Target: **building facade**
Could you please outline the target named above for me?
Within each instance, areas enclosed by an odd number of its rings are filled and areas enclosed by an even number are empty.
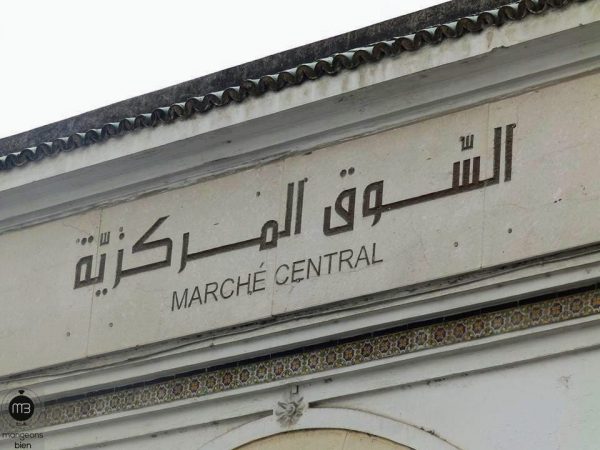
[[[600,436],[600,332],[599,158],[600,119],[600,1],[524,0],[509,4],[491,0],[472,2],[458,0],[227,70],[0,141],[0,260],[4,268],[0,340],[1,448],[70,449],[405,449],[420,450],[597,449]]]

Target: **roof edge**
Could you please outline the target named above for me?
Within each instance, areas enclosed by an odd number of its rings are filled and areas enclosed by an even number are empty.
[[[521,20],[530,15],[537,15],[549,10],[562,8],[573,3],[581,3],[588,0],[523,0],[507,4],[502,0],[455,0],[341,35],[264,58],[127,100],[0,140],[0,171],[5,171],[67,151],[90,145],[138,129],[156,126],[224,106],[292,86],[319,79],[326,75],[335,75],[344,70],[352,70],[364,64],[377,62],[384,58],[419,50],[424,46],[438,44],[448,39],[456,39],[471,33],[477,33],[490,26],[500,26],[507,22]],[[455,19],[442,25],[428,26],[413,34],[390,38],[417,28],[411,28],[441,15]],[[284,70],[268,71],[273,67],[278,67],[290,60],[308,61],[308,55],[320,51],[333,56],[312,59],[312,63],[301,63]],[[485,4],[502,4],[498,8],[459,18],[454,15]],[[197,85],[199,89],[226,86],[219,91],[200,96],[186,94]],[[342,41],[347,44],[359,43],[341,48],[353,50],[326,53],[327,49],[338,47]],[[152,108],[147,105],[164,100],[162,105],[169,104],[167,98],[178,98],[168,106]],[[387,38],[371,44],[363,44],[365,39],[383,35]],[[228,81],[237,76],[244,81],[227,85]],[[84,127],[86,123],[104,123],[96,128]],[[128,112],[143,109],[150,112],[138,114]],[[261,73],[254,78],[243,75]],[[104,117],[110,118],[105,122],[101,122]]]

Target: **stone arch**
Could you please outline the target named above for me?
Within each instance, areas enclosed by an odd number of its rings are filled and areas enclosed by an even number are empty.
[[[298,430],[285,432],[262,438],[236,448],[235,450],[295,450],[316,449],[339,450],[357,450],[361,449],[378,450],[413,450],[408,447],[396,443],[389,440],[358,431],[338,429],[311,429],[307,430]]]
[[[308,408],[294,425],[284,427],[279,423],[274,415],[253,421],[228,432],[201,446],[199,450],[257,450],[250,445],[259,442],[269,444],[268,437],[275,440],[283,438],[294,439],[311,438],[309,434],[299,435],[291,435],[296,431],[321,430],[336,430],[342,434],[349,431],[357,433],[350,436],[351,441],[365,439],[365,436],[376,438],[372,441],[383,450],[457,450],[457,447],[440,438],[411,425],[367,412],[340,408]],[[389,443],[388,448],[382,446]],[[314,438],[320,437],[313,433]]]

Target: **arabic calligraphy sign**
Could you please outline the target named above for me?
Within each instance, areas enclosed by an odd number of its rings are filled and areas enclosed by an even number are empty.
[[[550,183],[557,175],[586,186],[588,193],[600,188],[592,169],[567,164],[566,155],[547,138],[565,118],[549,109],[542,129],[531,117],[544,108],[544,97],[537,93],[485,105],[318,150],[184,188],[173,190],[0,236],[0,257],[5,266],[11,261],[15,276],[7,280],[4,293],[12,317],[3,321],[2,349],[18,345],[18,321],[35,318],[39,331],[30,331],[29,339],[41,337],[57,345],[57,355],[48,355],[47,364],[242,324],[468,272],[597,240],[591,232],[568,233],[578,220],[549,207],[558,189]],[[553,99],[576,101],[574,91],[554,85]],[[538,230],[540,221],[558,233],[552,239]],[[578,138],[575,130],[562,130],[561,139]],[[574,182],[561,180],[560,189],[574,190]],[[25,359],[14,361],[14,370],[31,364]],[[571,212],[585,213],[578,204],[570,203]],[[25,282],[35,273],[35,283]],[[583,91],[578,102],[587,102]],[[592,120],[582,114],[578,121]]]
[[[411,152],[389,133],[390,145],[362,150],[361,157],[344,166],[340,166],[343,155],[308,155],[259,169],[253,174],[243,173],[166,195],[171,206],[156,208],[156,199],[144,199],[133,224],[128,204],[104,211],[100,231],[101,244],[72,263],[73,289],[86,297],[92,290],[98,314],[106,315],[105,322],[115,322],[113,309],[126,310],[131,298],[138,298],[133,310],[153,308],[156,313],[151,328],[164,327],[170,321],[190,323],[189,332],[207,330],[355,297],[400,284],[422,281],[418,276],[411,279],[392,281],[398,262],[395,247],[402,249],[402,211],[421,206],[426,207],[445,198],[456,197],[456,202],[480,202],[480,191],[510,181],[515,123],[497,124],[487,131],[487,120],[464,125],[474,132],[466,149],[460,132],[454,131],[449,149],[438,157],[439,143],[425,150],[436,158],[426,172],[438,174],[429,186],[415,186],[410,194],[398,173],[388,175],[375,169],[403,159],[403,152]],[[374,288],[371,278],[385,272],[391,279]],[[330,169],[316,174],[314,167],[324,161]],[[376,156],[380,161],[367,164],[362,159]],[[139,323],[133,313],[125,322]],[[463,270],[458,263],[454,270]]]
[[[357,216],[364,218],[373,217],[371,227],[377,226],[383,215],[400,209],[499,184],[501,179],[500,169],[502,153],[502,142],[504,141],[504,182],[510,181],[512,169],[513,131],[517,124],[506,124],[504,139],[502,127],[494,127],[493,154],[491,176],[480,180],[481,156],[477,156],[453,163],[448,187],[408,198],[384,202],[384,179],[369,183],[364,189],[362,197],[361,215],[357,211],[357,187],[345,189],[336,195],[333,209],[342,225],[332,226],[332,206],[326,206],[323,211],[322,236],[330,236],[353,231]],[[264,222],[257,237],[252,237],[206,249],[195,251],[189,249],[190,231],[182,233],[180,259],[178,273],[182,273],[190,262],[253,248],[259,252],[277,248],[280,240],[292,237],[292,220],[294,215],[293,236],[301,234],[305,184],[309,178],[287,184],[284,225],[281,231],[278,220],[270,219]],[[170,216],[161,216],[131,246],[130,254],[161,248],[165,251],[162,259],[126,269],[122,268],[125,249],[118,249],[116,267],[112,289],[116,289],[123,278],[173,266],[173,238],[150,239]],[[74,289],[104,284],[107,253],[102,252],[99,258],[97,276],[92,276],[94,254],[81,257],[75,267]],[[353,260],[354,251],[350,249],[325,255],[328,275],[332,270],[331,265],[335,254],[339,273],[343,263],[351,270],[357,268],[362,260],[368,265],[383,262],[376,258],[376,243],[372,243],[370,254],[364,245],[359,248],[357,259]],[[215,301],[219,300],[217,290],[221,293],[221,299],[232,297],[234,290],[239,297],[240,286],[248,286],[247,293],[265,290],[256,288],[256,274],[266,274],[265,269],[254,273],[253,280],[242,284],[231,278],[224,279],[232,284],[228,289],[229,294],[223,294],[224,284],[214,283],[210,292],[205,285],[204,298],[196,287],[189,301],[197,300],[199,304],[207,303],[209,293]],[[309,257],[304,268],[296,270],[296,263],[292,265],[291,277],[285,274],[290,271],[288,264],[282,264],[276,268],[274,282],[278,285],[303,281],[295,275],[306,270],[306,279],[310,279],[310,267],[316,277],[320,276],[323,256],[319,255],[316,261]],[[187,292],[178,300],[177,291],[173,291],[172,312],[177,298],[178,309],[191,307],[187,300]],[[101,236],[101,247],[110,243],[110,231],[102,231]],[[105,289],[95,291],[97,296],[108,293]],[[344,173],[351,175],[357,170],[352,167]],[[260,276],[262,284],[266,280]]]
[[[492,175],[484,180],[480,179],[481,157],[477,156],[452,163],[452,180],[448,187],[413,197],[383,203],[384,179],[370,183],[364,189],[362,199],[362,218],[373,216],[372,228],[378,224],[383,214],[411,206],[498,184],[500,180],[500,168],[502,152],[502,127],[495,127],[494,132]],[[284,227],[279,232],[279,221],[270,218],[262,225],[259,236],[193,252],[189,251],[190,231],[183,232],[181,239],[181,256],[178,273],[182,273],[190,262],[244,249],[255,248],[260,251],[276,248],[280,239],[289,238],[292,234],[292,216],[295,215],[294,236],[302,232],[302,215],[304,204],[304,186],[309,178],[305,178],[297,182],[297,194],[294,198],[295,183],[288,183],[286,197]],[[157,219],[131,247],[131,254],[164,247],[164,259],[127,269],[123,269],[123,259],[124,249],[118,249],[114,283],[111,289],[116,289],[123,277],[149,272],[163,268],[172,267],[173,239],[168,238],[149,240],[158,229],[170,216],[164,216]],[[340,191],[335,200],[335,212],[343,224],[332,226],[332,206],[326,206],[323,211],[323,236],[329,236],[354,230],[357,187]],[[75,266],[75,289],[103,283],[106,264],[106,253],[101,253],[98,265],[98,275],[92,277],[93,255],[83,256]],[[506,125],[504,141],[504,182],[510,181],[512,169],[513,133],[516,123]],[[338,257],[340,272],[343,261],[351,269],[355,268],[362,259],[369,265],[369,260],[365,246],[361,246],[355,266],[351,263],[352,257]],[[308,268],[312,267],[315,274],[319,277],[321,270],[321,256],[317,266],[312,259],[308,259]],[[103,231],[101,235],[101,246],[110,244],[110,231]],[[375,258],[376,244],[373,243],[371,261],[382,262]],[[302,281],[294,276],[296,271],[293,269],[291,281],[296,282]],[[341,172],[352,175],[356,170],[352,167],[347,171]],[[328,273],[331,273],[331,254],[328,260]],[[287,265],[283,264],[276,269],[276,274]],[[464,137],[461,136],[462,150],[465,150]],[[276,277],[275,284],[284,284],[280,280]],[[214,299],[218,300],[216,294],[211,291]],[[222,299],[232,296],[221,294]],[[177,296],[174,290],[173,303]],[[239,281],[236,289],[239,295]],[[203,303],[206,303],[207,290],[205,296]],[[467,148],[473,148],[471,135],[471,145]],[[95,293],[100,296],[100,289]],[[350,248],[347,253],[353,254]],[[306,279],[310,278],[309,271]],[[201,300],[199,293],[196,297]],[[184,301],[184,308],[188,306]]]

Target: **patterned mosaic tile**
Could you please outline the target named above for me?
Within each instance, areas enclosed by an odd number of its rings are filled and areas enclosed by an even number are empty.
[[[255,385],[351,366],[401,355],[475,340],[525,329],[593,315],[600,313],[600,289],[588,291],[484,313],[477,313],[456,319],[445,320],[418,327],[385,333],[289,354],[252,362],[240,362],[236,366],[216,369],[209,369],[197,374],[174,377],[168,380],[102,394],[92,394],[82,399],[46,405],[38,420],[38,426],[48,426],[140,408]]]

